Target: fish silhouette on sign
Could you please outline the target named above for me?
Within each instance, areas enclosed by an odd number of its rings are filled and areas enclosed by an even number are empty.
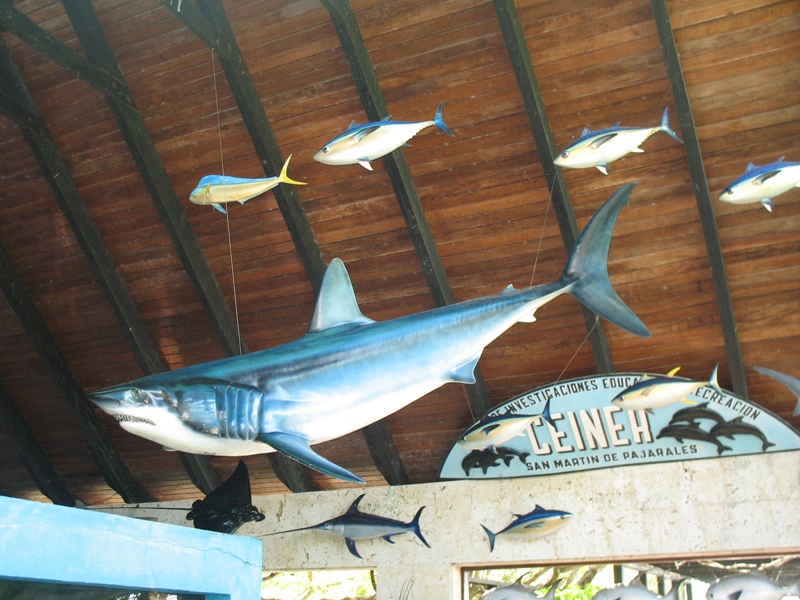
[[[195,528],[205,530],[232,534],[245,523],[252,521],[262,521],[266,517],[252,503],[249,475],[245,464],[241,459],[234,473],[222,484],[207,495],[204,499],[195,501],[192,506],[192,510],[186,516],[187,520],[193,520]]]

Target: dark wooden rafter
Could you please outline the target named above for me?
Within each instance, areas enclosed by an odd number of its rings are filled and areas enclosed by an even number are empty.
[[[16,68],[6,46],[3,42],[0,46],[0,69],[6,75],[0,84],[0,94],[21,107],[28,114],[20,120],[16,114],[7,115],[19,125],[72,230],[132,349],[143,372],[148,375],[166,370],[162,357],[151,340],[144,324],[132,300],[76,187],[66,164],[58,151],[32,98]],[[206,494],[220,485],[220,479],[207,457],[179,454],[193,483]]]
[[[89,451],[109,486],[120,494],[126,503],[154,501],[152,497],[134,479],[90,405],[85,393],[71,369],[66,359],[46,325],[42,316],[18,275],[4,249],[0,246],[0,286],[21,323],[27,332],[43,362],[50,372],[75,415],[86,438]]]
[[[411,173],[401,149],[399,149],[384,157],[384,163],[422,266],[427,282],[438,307],[454,303],[454,297],[414,184]],[[350,68],[367,117],[371,121],[380,121],[389,113],[357,22],[348,0],[321,0],[331,17]],[[478,414],[483,414],[492,407],[480,370],[475,368],[476,383],[465,387],[473,410]]]
[[[185,23],[205,43],[216,50],[230,86],[265,172],[269,175],[274,175],[280,170],[283,160],[272,130],[223,7],[217,0],[198,0],[199,11],[188,2],[179,4],[169,0],[162,0],[163,4]],[[296,191],[288,186],[280,186],[274,190],[276,199],[315,292],[319,291],[324,270],[324,263],[321,252],[312,232]],[[390,485],[408,484],[408,478],[387,423],[382,420],[364,428],[363,432],[374,463]],[[283,459],[278,455],[269,455],[277,474],[283,479],[289,466],[296,471],[295,463],[280,465],[275,463]]]
[[[657,28],[676,107],[702,227],[708,254],[726,350],[733,391],[744,399],[748,397],[745,369],[720,240],[698,137],[694,122],[690,100],[665,0],[651,0],[651,6]]]
[[[67,506],[75,506],[79,500],[68,490],[31,431],[4,384],[0,381],[0,420],[4,422],[11,434],[18,449],[22,461],[41,492],[55,504]]]
[[[528,47],[515,5],[513,0],[494,0],[495,10],[516,77],[528,119],[551,196],[565,248],[569,253],[579,233],[563,173],[553,162],[557,152]],[[589,336],[590,343],[598,373],[611,373],[615,370],[603,324],[593,311],[581,305]]]

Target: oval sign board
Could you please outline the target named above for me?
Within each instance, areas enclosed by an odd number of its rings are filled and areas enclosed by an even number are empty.
[[[456,443],[448,455],[440,474],[440,479],[471,479],[520,477],[580,471],[615,466],[700,459],[800,449],[800,434],[783,420],[757,405],[727,392],[720,393],[707,384],[688,397],[688,402],[678,402],[652,410],[625,410],[609,402],[618,394],[644,377],[640,372],[587,377],[558,383],[532,390],[492,409],[483,419],[499,415],[520,416],[521,433],[496,446],[481,447],[480,439],[467,446]],[[552,424],[540,416],[549,399]]]

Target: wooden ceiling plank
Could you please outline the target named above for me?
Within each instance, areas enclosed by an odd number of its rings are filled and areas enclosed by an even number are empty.
[[[721,244],[704,165],[690,100],[665,0],[651,0],[651,5],[675,102],[700,218],[708,255],[726,349],[728,365],[734,393],[746,399],[748,394],[744,361],[740,344]]]
[[[0,418],[10,432],[18,448],[22,461],[41,492],[55,504],[66,506],[76,506],[80,501],[66,487],[21,414],[4,384],[0,381]]]
[[[30,295],[18,275],[4,249],[0,245],[0,286],[21,323],[74,413],[86,438],[89,451],[109,486],[120,494],[125,502],[131,503],[155,501],[153,497],[136,482],[93,410],[85,393]]]
[[[391,184],[394,190],[430,289],[437,306],[444,306],[454,303],[454,297],[419,198],[407,163],[402,150],[398,149],[383,158]],[[389,112],[357,22],[348,0],[320,0],[330,14],[368,119],[372,122],[381,121]],[[475,368],[476,383],[465,386],[471,407],[480,416],[493,407],[479,368]]]
[[[495,10],[519,87],[525,109],[551,196],[565,248],[569,252],[573,246],[578,235],[578,229],[566,182],[562,172],[553,162],[557,152],[549,121],[533,67],[528,46],[521,25],[514,0],[494,0]],[[593,311],[581,305],[590,343],[598,373],[612,373],[615,369],[603,323]]]
[[[147,375],[166,370],[166,365],[152,341],[129,293],[117,270],[62,157],[59,152],[43,120],[8,51],[7,47],[4,43],[0,45],[0,67],[7,76],[0,84],[0,92],[20,104],[31,115],[19,124],[28,143],[39,164],[41,169],[101,287],[143,372]],[[219,486],[221,482],[208,457],[190,457],[179,453],[193,483],[206,494]]]

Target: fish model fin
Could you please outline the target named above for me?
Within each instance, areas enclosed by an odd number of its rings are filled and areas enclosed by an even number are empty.
[[[219,211],[224,214],[227,214],[227,211],[223,208],[221,204],[215,203],[211,205],[213,206],[213,208]]]
[[[481,432],[482,435],[486,436],[493,431],[499,427],[499,424],[492,424],[483,429]]]
[[[684,398],[680,400],[682,401],[680,402],[691,405],[697,405],[697,402],[695,401],[689,400],[688,398]]]
[[[310,447],[308,439],[302,436],[288,432],[275,431],[268,433],[260,433],[256,438],[304,465],[330,476],[355,483],[366,483],[363,479],[314,452]]]
[[[485,526],[482,523],[481,526],[483,528],[487,535],[490,543],[490,552],[493,552],[495,544],[495,542],[497,534],[496,534],[491,531]]]
[[[435,125],[442,131],[450,136],[454,137],[456,136],[452,132],[447,126],[444,122],[442,113],[443,107],[443,100],[438,106],[433,120]]]
[[[474,370],[481,355],[480,352],[479,354],[451,371],[449,381],[468,384],[474,384],[476,381]]]
[[[562,275],[562,282],[570,287],[566,291],[596,313],[625,331],[641,337],[650,337],[650,332],[630,308],[622,301],[613,289],[608,277],[607,258],[613,227],[623,206],[629,204],[630,194],[636,183],[629,183],[618,189],[601,207],[588,223],[575,242]]]
[[[770,171],[762,174],[752,180],[754,185],[762,185],[763,183],[776,176],[781,172],[779,168],[776,170]]]
[[[409,524],[410,528],[419,539],[426,547],[431,548],[430,544],[427,541],[424,537],[420,528],[419,521],[422,511],[426,508],[423,505],[417,512],[415,516]]]
[[[767,198],[765,198],[761,200],[761,202],[765,209],[770,212],[773,212],[773,205],[771,199]]]
[[[164,446],[163,445],[163,450],[167,451],[168,452],[176,452],[176,449],[170,447]]]
[[[583,137],[592,133],[591,129],[588,126],[585,126],[581,133],[580,137]]]
[[[796,416],[800,415],[800,380],[776,371],[766,368],[758,366],[752,367],[758,372],[764,375],[771,377],[788,388],[797,398],[797,404],[792,414]],[[800,587],[800,579],[798,584]]]
[[[745,170],[745,174],[749,173],[757,168],[755,164],[753,162],[749,162]]]
[[[348,509],[345,514],[353,515],[354,514],[362,514],[358,507],[360,501],[364,498],[365,494],[361,494],[354,500]]]
[[[718,380],[718,364],[716,364],[713,370],[708,382],[708,386],[716,391],[721,394],[723,393],[719,385]]]
[[[639,147],[632,148],[630,152],[637,153],[644,153],[644,150]]]
[[[775,162],[779,163],[784,162],[785,156],[786,155],[782,156]]]
[[[316,306],[307,333],[317,333],[342,324],[364,324],[374,322],[362,314],[359,308],[351,282],[345,266],[341,259],[335,258],[330,264],[326,270],[321,284]]]
[[[589,148],[596,149],[602,146],[602,145],[616,137],[618,135],[615,131],[598,137],[589,144]]]
[[[387,115],[379,122],[387,122],[391,120],[391,115],[389,115],[391,114]]]
[[[362,140],[367,136],[377,130],[382,126],[377,124],[370,126],[365,126],[357,132],[353,134],[352,139],[359,143]]]
[[[357,161],[361,166],[370,171],[374,171],[370,163],[369,159],[363,159],[358,159]]]
[[[347,128],[347,130],[349,130],[355,128],[357,125],[357,121],[353,119]]]
[[[545,405],[542,413],[541,414],[542,419],[546,420],[550,425],[555,426],[552,417],[551,418],[550,405],[551,400],[549,397]],[[537,508],[539,508],[538,506],[537,504]]]
[[[607,175],[608,175],[607,166],[608,165],[595,165],[596,167],[602,174]]]
[[[499,296],[507,295],[513,293],[517,291],[513,285],[514,284],[509,284],[504,290],[500,292]]]
[[[352,555],[356,556],[358,558],[362,558],[362,557],[358,552],[354,540],[350,538],[344,538],[348,549]]]
[[[278,177],[278,182],[295,185],[307,185],[307,182],[301,182],[291,179],[288,175],[288,168],[289,162],[293,155],[289,155],[289,156],[286,160]]]
[[[674,368],[667,373],[667,376],[670,377],[674,376],[680,369],[682,367],[678,366]]]
[[[679,143],[683,144],[682,140],[671,128],[669,124],[668,113],[668,106],[663,110],[660,130],[664,132]]]

